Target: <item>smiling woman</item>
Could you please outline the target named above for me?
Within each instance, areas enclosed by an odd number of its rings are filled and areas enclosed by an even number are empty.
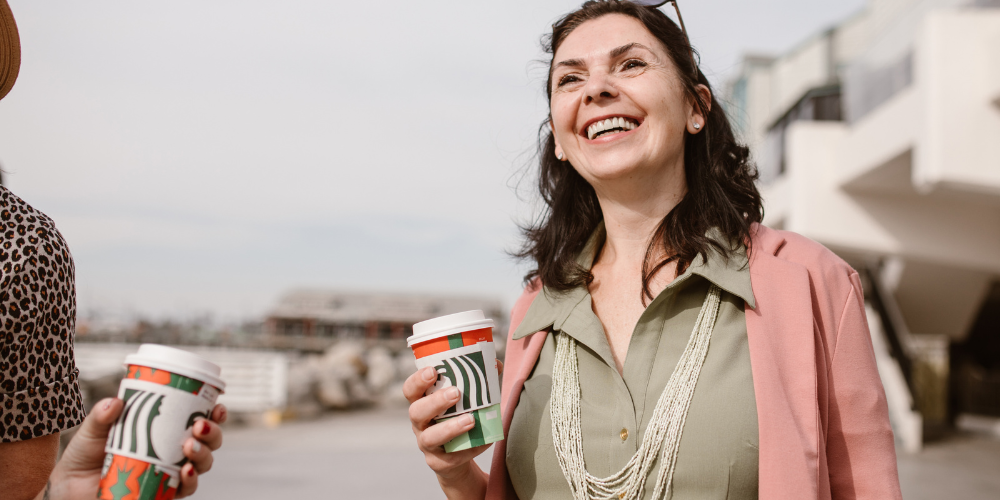
[[[730,123],[698,68],[686,33],[659,10],[628,1],[590,1],[555,24],[543,44],[552,57],[546,89],[551,110],[541,136],[539,190],[547,209],[535,224],[527,227],[521,256],[536,266],[525,278],[528,286],[512,312],[501,404],[506,440],[496,443],[489,475],[471,461],[484,447],[446,454],[440,446],[470,426],[458,418],[431,427],[430,421],[459,398],[458,391],[423,394],[436,377],[432,370],[410,376],[404,388],[417,441],[448,498],[529,499],[533,498],[614,499],[900,498],[891,429],[864,314],[862,292],[857,273],[826,248],[793,234],[760,226],[763,209],[749,150],[735,140]]]

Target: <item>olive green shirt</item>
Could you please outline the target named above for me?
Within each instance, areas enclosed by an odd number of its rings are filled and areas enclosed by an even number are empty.
[[[711,282],[722,288],[720,310],[682,434],[670,498],[679,500],[756,499],[758,495],[758,425],[743,304],[755,307],[745,250],[741,248],[728,259],[711,252],[707,261],[699,257],[651,301],[639,319],[631,338],[621,375],[616,368],[602,324],[593,311],[590,293],[584,286],[562,294],[545,288],[534,300],[512,338],[516,339],[547,329],[568,334],[576,340],[581,394],[581,425],[586,469],[593,475],[604,478],[619,471],[637,451],[656,404],[686,346]],[[558,463],[553,446],[549,405],[555,348],[554,335],[548,335],[533,372],[525,382],[507,436],[507,466],[514,489],[521,500],[571,498],[568,484]],[[580,255],[580,265],[591,266],[597,245],[605,240],[602,224]],[[659,468],[657,463],[647,479],[644,498],[650,498]]]

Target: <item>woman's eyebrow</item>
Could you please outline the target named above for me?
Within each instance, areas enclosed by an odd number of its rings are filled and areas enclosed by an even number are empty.
[[[633,42],[628,44],[620,46],[611,50],[609,54],[611,58],[617,58],[633,49],[638,48],[644,49],[650,52],[653,52],[649,48],[644,45],[637,42]]]
[[[556,63],[556,67],[581,67],[586,65],[582,59],[570,59],[564,60]]]
[[[608,52],[611,58],[616,58],[627,53],[633,49],[644,49],[650,52],[653,51],[641,43],[633,42],[615,48]],[[566,60],[560,61],[555,64],[555,68],[564,67],[581,67],[586,65],[583,59],[568,59]]]

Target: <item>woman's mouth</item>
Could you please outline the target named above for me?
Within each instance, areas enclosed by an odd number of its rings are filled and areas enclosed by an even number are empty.
[[[596,121],[587,127],[586,131],[586,135],[589,141],[599,137],[606,136],[629,131],[634,129],[640,125],[635,119],[619,116]]]

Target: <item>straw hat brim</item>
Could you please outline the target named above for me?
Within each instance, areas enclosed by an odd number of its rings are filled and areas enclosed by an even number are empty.
[[[20,44],[17,28],[7,0],[0,0],[0,99],[7,95],[12,88],[18,75],[20,63]]]

